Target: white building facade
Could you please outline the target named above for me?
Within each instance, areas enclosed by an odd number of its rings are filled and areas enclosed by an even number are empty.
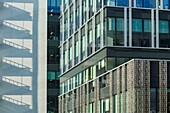
[[[46,36],[47,24],[46,26],[47,20],[47,12],[47,5],[46,0],[1,0],[0,3],[0,113],[46,113],[46,88],[47,90],[46,84],[47,76],[46,78],[47,68],[46,70],[47,65],[46,54],[47,40]]]

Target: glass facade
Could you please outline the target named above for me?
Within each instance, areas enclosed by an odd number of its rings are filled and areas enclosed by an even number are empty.
[[[115,58],[109,57],[111,58],[106,58],[101,60],[95,64],[92,65],[80,72],[79,72],[75,75],[65,81],[66,82],[61,83],[61,91],[60,93],[62,94],[68,92],[74,88],[80,86],[82,84],[86,83],[87,81],[95,79],[96,77],[106,72],[111,69],[115,68],[115,67],[120,65],[121,64],[122,64],[127,61],[131,59],[127,58]],[[105,85],[108,85],[106,84],[102,84],[103,83],[102,80],[106,81],[105,80],[107,77],[103,79],[101,79],[101,80],[101,85],[105,87]],[[92,83],[93,85],[94,87],[94,83]],[[63,89],[65,90],[62,90]]]
[[[116,47],[115,51],[120,51],[116,48],[123,48],[126,47],[130,49],[126,54],[130,54],[131,49],[141,48],[145,50],[150,49],[165,48],[169,48],[170,44],[170,40],[169,19],[170,15],[169,10],[169,0],[159,0],[157,5],[155,0],[133,0],[129,5],[129,0],[74,0],[76,1],[68,0],[63,0],[61,7],[63,7],[64,11],[61,15],[63,24],[61,31],[64,30],[60,47],[62,51],[61,54],[62,57],[61,62],[61,79],[60,88],[61,100],[66,98],[68,95],[69,101],[66,107],[68,107],[66,112],[75,112],[92,113],[96,112],[101,113],[119,113],[138,112],[135,104],[141,104],[136,100],[140,97],[135,96],[141,93],[136,89],[128,91],[131,87],[135,88],[138,86],[134,86],[136,81],[132,80],[134,76],[141,77],[136,74],[139,70],[132,71],[133,65],[124,65],[123,63],[132,59],[122,55],[117,57],[116,53],[108,53],[100,59],[97,55],[101,54],[106,46],[106,51]],[[159,71],[159,63],[155,62],[150,62],[149,73],[150,79],[146,78],[149,82],[149,99],[148,99],[150,106],[148,104],[150,112],[160,112],[161,108],[159,107],[160,101],[160,88],[159,84],[160,80]],[[78,103],[82,103],[80,107],[74,107],[72,102]],[[117,67],[114,72],[110,73],[110,70]],[[115,54],[116,57],[111,57],[108,55],[115,56],[111,54]],[[142,54],[136,55],[140,58]],[[169,96],[167,96],[167,101],[169,101]],[[89,65],[85,63],[89,61]],[[139,78],[134,78],[138,81]],[[147,64],[146,62],[141,65]],[[143,67],[140,68],[142,71]]]
[[[155,0],[136,0],[136,4],[132,3],[132,9],[130,10],[127,4],[127,0],[120,0],[122,1],[114,0],[104,0],[104,2],[101,0],[83,0],[81,1],[77,0],[70,5],[61,17],[60,24],[60,33],[61,31],[60,37],[61,45],[70,41],[66,39],[74,38],[73,50],[73,58],[70,62],[74,61],[73,65],[65,62],[61,59],[63,67],[65,64],[67,68],[61,68],[62,73],[66,71],[75,65],[82,61],[95,52],[105,46],[113,46],[118,47],[116,46],[127,47],[125,46],[132,47],[144,47],[146,48],[150,47],[170,48],[170,37],[169,24],[168,17],[170,16],[169,11],[163,8],[164,1],[161,2],[159,13],[159,19],[157,23],[156,13],[157,15],[156,10],[152,11],[148,8],[155,8]],[[63,50],[60,55],[66,56],[61,58],[69,57],[69,54],[65,54]],[[104,7],[102,10],[102,2],[106,5],[113,6],[111,7]],[[117,6],[126,6],[126,10],[122,7],[114,7],[114,3]],[[62,45],[61,49],[65,48]],[[131,16],[130,14],[129,10],[131,11]],[[63,5],[65,2],[63,0]],[[65,44],[68,45],[70,44]]]
[[[48,12],[59,13],[60,13],[60,5],[61,3],[60,2],[62,1],[58,0],[48,0]]]
[[[60,85],[59,81],[59,77],[60,73],[59,70],[60,58],[59,53],[60,55],[60,51],[58,47],[60,42],[60,38],[59,40],[60,35],[62,36],[63,33],[60,33],[60,31],[62,28],[62,20],[59,20],[60,13],[59,15],[60,7],[60,0],[48,0],[48,18],[47,27],[48,25],[47,34],[47,39],[48,37],[47,44],[47,112],[50,113],[58,113],[58,96],[60,91],[59,90]],[[61,29],[60,27],[61,25]],[[55,91],[55,95],[54,93]]]

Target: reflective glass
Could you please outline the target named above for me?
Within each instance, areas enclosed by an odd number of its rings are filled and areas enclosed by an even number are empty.
[[[116,0],[117,4],[116,2],[117,6],[128,6],[128,0],[117,0],[117,2]]]
[[[124,31],[124,23],[123,18],[117,18],[116,23],[117,27],[116,25],[117,28],[117,31]]]
[[[149,20],[144,20],[144,32],[151,32],[151,21]]]
[[[143,0],[136,0],[136,6],[139,7],[143,7]]]
[[[169,9],[169,0],[163,0],[163,8],[165,9]]]
[[[140,19],[133,19],[132,22],[132,31],[135,32],[142,32],[142,20]]]
[[[166,21],[160,20],[159,23],[159,32],[162,33],[169,33],[169,26],[168,21]]]
[[[154,8],[155,6],[155,0],[144,0],[144,7],[147,8]]]

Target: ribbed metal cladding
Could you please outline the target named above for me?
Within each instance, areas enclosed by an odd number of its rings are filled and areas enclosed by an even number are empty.
[[[87,110],[89,113],[89,89],[90,91],[89,87],[89,83],[86,84],[87,92],[86,90],[87,95],[86,96],[86,104],[87,106],[86,111],[87,109],[86,113],[87,113]]]
[[[79,103],[80,101],[79,106],[79,111],[82,112],[82,101],[83,99],[82,94],[83,96],[82,91],[82,85],[79,89],[80,91],[80,95],[79,96],[80,100]]]
[[[125,87],[126,88],[125,84],[126,86],[125,81],[126,81],[125,74],[125,65],[123,65],[122,68],[122,79],[121,77],[122,81],[122,113],[126,113],[126,92],[125,89],[126,91]]]
[[[130,62],[127,64],[127,73],[128,77],[127,75],[127,81],[128,81],[127,85],[128,99],[129,99],[128,102],[128,109],[129,109],[128,113],[134,113],[135,103],[135,91],[134,87],[135,89],[134,78],[134,61]]]
[[[80,103],[79,103],[81,99],[80,97],[82,96],[79,94],[80,90],[80,88],[77,88],[76,91],[76,113],[79,113],[80,105]]]
[[[167,113],[167,62],[165,61],[160,61],[159,64],[159,90],[160,88],[159,97],[159,107],[160,113]]]
[[[64,107],[65,109],[64,104],[64,94],[62,97],[62,112],[60,113],[64,113]]]
[[[84,85],[80,88],[82,88],[82,92],[81,97],[82,95],[82,101],[81,99],[82,103],[81,112],[84,113],[85,113],[85,105],[86,101],[85,98],[86,94],[85,89],[85,85]]]
[[[143,73],[144,77],[143,81],[144,83],[144,96],[143,94],[144,101],[143,106],[144,104],[143,108],[143,110],[144,108],[143,113],[150,113],[150,61],[143,61],[143,71],[144,75]]]
[[[110,113],[113,113],[113,105],[114,107],[113,102],[113,72],[110,72],[109,75],[109,79],[110,77],[109,82],[109,88],[110,102]]]
[[[120,97],[120,68],[118,68],[117,71],[117,113],[120,113],[120,108],[121,110],[120,106],[120,102],[121,104],[120,100],[121,102]]]
[[[59,109],[58,107],[58,112],[61,113],[61,107],[62,109],[61,104],[61,97],[58,97],[58,103]]]
[[[135,67],[134,67],[136,79],[136,86],[137,90],[136,88],[137,103],[137,107],[136,105],[137,109],[137,113],[144,113],[143,107],[144,105],[143,106],[144,101],[143,103],[144,99],[143,101],[144,87],[144,81],[142,80],[144,80],[143,65],[143,61],[137,60],[139,61],[135,61]]]
[[[131,111],[131,91],[130,93],[131,89],[131,68],[132,70],[131,65],[130,63],[128,64],[127,65],[127,73],[128,77],[127,78],[127,85],[128,99],[128,106],[129,110],[128,108],[128,113],[131,113],[132,109]]]
[[[67,94],[69,93],[65,94],[65,100],[64,111],[67,112],[68,110],[68,101],[69,95]],[[71,99],[70,101],[72,101]]]
[[[95,113],[99,113],[99,78],[98,78],[96,79],[95,80],[95,90],[94,88],[95,92],[94,90],[94,95],[95,109]]]
[[[75,97],[74,90],[72,90],[72,112],[74,113],[75,111],[75,109],[73,109],[77,106],[74,105],[76,105],[75,101]]]

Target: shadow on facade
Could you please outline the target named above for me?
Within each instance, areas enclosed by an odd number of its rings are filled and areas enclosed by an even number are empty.
[[[34,5],[34,1],[30,0],[1,0],[0,3],[0,59],[0,113],[37,113],[37,104],[34,99],[37,99],[37,80],[36,73],[33,66],[33,63],[36,59],[35,55],[33,55],[34,51],[33,47],[34,29],[38,29],[34,27],[34,21],[36,25],[37,24],[36,20],[32,17],[36,14],[33,12],[37,10],[36,5]]]

